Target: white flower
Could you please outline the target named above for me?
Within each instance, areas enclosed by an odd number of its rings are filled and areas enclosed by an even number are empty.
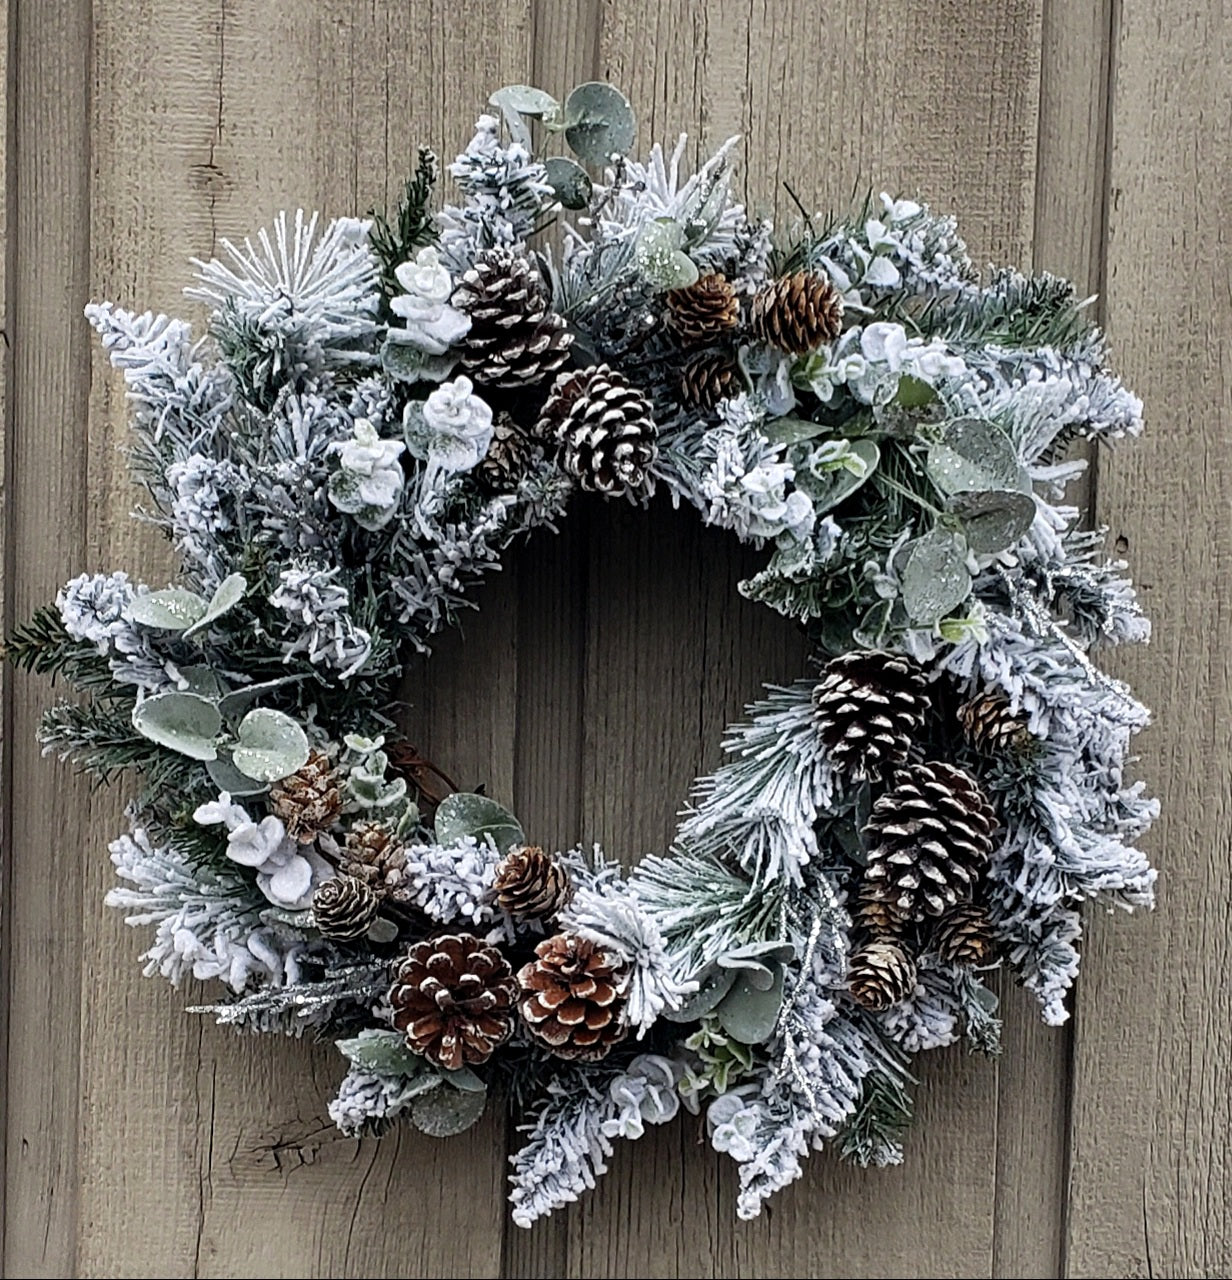
[[[395,514],[404,483],[404,478],[399,459],[405,448],[401,441],[380,438],[373,423],[364,417],[355,420],[354,438],[335,446],[340,468],[330,476],[328,498],[337,509],[353,516],[361,527],[371,531],[381,529]]]
[[[249,820],[231,827],[228,838],[227,857],[241,865],[260,869],[269,861],[278,859],[279,853],[287,839],[285,828],[280,819],[270,814],[258,823]]]
[[[742,1164],[752,1159],[757,1151],[754,1141],[759,1119],[759,1112],[750,1106],[739,1090],[719,1096],[708,1108],[707,1118],[711,1133],[711,1144],[716,1151],[729,1153],[735,1161]]]
[[[224,791],[220,793],[217,800],[202,804],[193,812],[193,820],[200,825],[210,825],[225,824],[229,831],[245,823],[251,822],[249,816],[243,807],[232,802],[230,794]]]
[[[479,463],[487,453],[493,436],[492,411],[485,401],[473,394],[473,384],[469,378],[460,377],[451,382],[444,383],[430,394],[421,407],[426,428],[429,470],[434,473],[443,472],[448,474],[468,471]]]
[[[441,264],[435,247],[421,249],[414,262],[406,262],[396,268],[395,275],[404,292],[390,300],[390,308],[407,322],[404,330],[391,329],[389,335],[392,341],[408,344],[430,355],[442,355],[470,329],[470,317],[448,304],[453,291],[453,282],[447,269]]]
[[[785,534],[795,541],[803,540],[811,533],[815,520],[815,513],[810,497],[797,489],[789,495],[785,492],[786,483],[793,478],[793,470],[788,463],[766,463],[755,468],[741,479],[740,486],[749,508],[747,529],[750,536],[772,538]]]

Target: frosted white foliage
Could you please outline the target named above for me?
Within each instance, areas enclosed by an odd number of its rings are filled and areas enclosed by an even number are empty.
[[[489,837],[479,838],[469,835],[452,845],[413,843],[406,847],[405,876],[412,889],[412,902],[434,920],[447,925],[462,920],[476,926],[500,924],[501,914],[494,904],[494,878],[502,855]]]
[[[328,1104],[328,1115],[345,1137],[359,1137],[380,1128],[407,1109],[417,1093],[422,1092],[422,1085],[413,1078],[372,1073],[353,1065],[340,1083],[337,1094]]]
[[[95,645],[101,655],[108,656],[117,637],[131,633],[133,628],[126,613],[136,591],[123,571],[107,575],[97,574],[84,574],[70,581],[57,595],[56,604],[66,630],[73,639]]]
[[[311,563],[294,561],[279,573],[279,585],[270,598],[271,605],[283,611],[293,628],[293,638],[283,642],[286,660],[301,654],[312,664],[336,671],[340,680],[346,680],[363,666],[371,650],[371,634],[355,623],[350,613],[350,594],[339,580],[341,570],[337,566],[327,569]]]

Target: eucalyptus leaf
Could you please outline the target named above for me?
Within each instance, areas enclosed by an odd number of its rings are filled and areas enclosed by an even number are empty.
[[[287,714],[273,709],[259,708],[248,713],[241,722],[237,731],[237,743],[232,750],[232,763],[243,774],[263,782],[274,782],[296,772],[308,759],[310,752],[308,738],[301,726]]]
[[[229,691],[220,698],[218,703],[220,711],[227,716],[237,714],[239,710],[250,702],[280,687],[303,680],[305,676],[301,674],[294,674],[239,687]]]
[[[242,574],[234,573],[225,577],[214,592],[201,617],[184,632],[185,636],[190,636],[208,626],[235,606],[243,597],[247,589],[247,582]]]
[[[557,99],[545,91],[528,85],[517,84],[502,87],[493,93],[488,100],[490,105],[495,106],[503,110],[508,109],[528,117],[545,119],[551,121],[559,115],[562,106]]]
[[[389,337],[381,348],[381,361],[383,369],[394,379],[410,383],[421,381],[440,382],[447,378],[456,363],[456,359],[448,355],[431,355],[410,344]]]
[[[680,248],[685,236],[680,224],[671,219],[657,219],[642,229],[635,246],[634,257],[638,271],[654,288],[663,291],[686,287],[696,282],[699,277],[698,267]]]
[[[973,980],[971,986],[974,999],[983,1009],[988,1014],[994,1014],[999,1006],[999,998],[996,993],[981,983]]]
[[[353,1065],[363,1070],[382,1075],[414,1077],[425,1071],[425,1060],[408,1049],[403,1033],[391,1030],[370,1028],[361,1031],[353,1038],[336,1041],[336,1046]]]
[[[1023,470],[1011,440],[995,423],[977,417],[965,417],[953,420],[946,424],[942,440],[930,447],[926,462],[927,473],[942,492],[948,494],[970,491],[1017,489],[1022,487]]]
[[[776,962],[773,966],[772,981],[768,987],[760,987],[750,980],[750,974],[740,974],[727,996],[716,1006],[716,1016],[723,1030],[734,1039],[744,1044],[761,1044],[773,1034],[783,1002],[784,972],[782,965]]]
[[[217,758],[216,739],[222,728],[221,718],[216,706],[211,700],[192,693],[167,692],[149,696],[133,708],[132,721],[134,728],[147,739],[185,756],[202,761],[211,761]]]
[[[904,605],[913,622],[931,626],[949,613],[970,594],[971,581],[963,548],[953,535],[942,529],[936,529],[909,544],[909,549],[902,573],[902,596]]]
[[[934,387],[920,379],[908,374],[900,377],[893,403],[906,408],[922,408],[934,402],[937,398],[937,393]]]
[[[618,90],[604,82],[589,82],[578,86],[567,96],[563,111],[566,142],[584,163],[600,167],[611,162],[613,156],[626,154],[633,145],[636,132],[635,116],[630,101]]]
[[[516,817],[506,808],[487,796],[474,793],[454,793],[444,798],[437,808],[434,827],[437,844],[444,846],[453,845],[468,835],[480,839],[489,835],[501,853],[525,842],[524,832]]]
[[[365,936],[369,942],[376,944],[386,944],[394,941],[397,937],[399,930],[398,926],[394,921],[382,916],[377,916],[372,921]]]
[[[268,789],[268,785],[249,777],[241,772],[226,758],[220,756],[207,763],[206,768],[211,780],[220,792],[226,791],[234,798],[246,798],[264,794]]]
[[[795,957],[795,946],[791,943],[786,941],[764,940],[742,945],[727,951],[719,957],[717,963],[723,968],[738,968],[764,964],[771,961],[786,963]]]
[[[960,519],[967,542],[971,550],[980,555],[993,555],[1014,545],[1030,529],[1036,515],[1036,503],[1032,496],[1017,490],[988,490],[977,492],[964,492],[952,496],[946,507]]]
[[[672,1022],[685,1023],[699,1019],[712,1010],[728,993],[736,981],[737,969],[725,969],[713,964],[697,975],[698,989],[685,997],[683,1001],[677,1008],[665,1008],[660,1016]]]
[[[411,1119],[415,1126],[428,1136],[439,1137],[453,1136],[473,1126],[482,1116],[486,1103],[486,1090],[479,1092],[445,1086],[434,1090],[416,1099],[411,1110]]]
[[[846,467],[838,467],[819,476],[804,467],[797,467],[795,475],[795,484],[811,498],[816,515],[821,515],[839,505],[865,484],[875,471],[880,462],[880,448],[873,439],[862,437],[849,441],[849,450],[865,464],[862,475]]]
[[[443,1079],[446,1083],[457,1089],[467,1092],[481,1093],[485,1092],[487,1087],[483,1080],[470,1068],[464,1066],[455,1070],[444,1071]]]
[[[181,691],[194,693],[216,702],[223,694],[223,688],[215,671],[209,667],[204,665],[178,666],[178,674],[185,687]]]
[[[557,156],[548,158],[544,163],[546,179],[563,207],[572,210],[580,210],[588,207],[593,193],[593,185],[589,176],[583,168],[570,158]]]
[[[131,621],[154,629],[176,631],[186,631],[201,619],[208,607],[207,601],[195,592],[182,588],[169,588],[135,596],[129,603],[126,612]]]
[[[785,444],[790,445],[831,434],[831,429],[825,425],[790,416],[767,420],[758,428],[761,434],[772,444]]]

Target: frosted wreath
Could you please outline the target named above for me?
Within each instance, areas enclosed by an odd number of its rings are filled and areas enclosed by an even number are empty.
[[[560,102],[524,85],[500,90],[451,170],[460,202],[431,211],[438,164],[425,150],[394,214],[326,223],[296,213],[198,269],[190,297],[210,310],[204,339],[184,321],[92,304],[86,314],[126,383],[133,421],[132,467],[182,566],[175,585],[152,590],[119,572],[78,577],[6,643],[9,658],[88,694],[44,713],[41,742],[106,781],[132,771],[131,830],[109,846],[120,883],[106,901],[153,932],[145,972],[222,984],[208,1014],[252,1031],[332,1036],[348,1065],[329,1113],[345,1136],[377,1133],[398,1119],[441,1137],[472,1125],[496,1090],[526,1116],[512,1177],[513,1219],[525,1226],[593,1186],[617,1138],[633,1139],[685,1108],[704,1115],[712,1146],[739,1164],[741,1218],[800,1174],[802,1157],[828,1142],[860,1164],[896,1164],[911,1113],[911,1056],[958,1040],[996,1054],[999,1026],[986,972],[1005,964],[1057,1025],[1076,974],[1083,905],[1149,907],[1155,874],[1134,844],[1157,810],[1124,769],[1147,710],[1091,661],[1096,648],[1149,636],[1130,583],[1064,495],[1083,467],[1069,445],[1138,433],[1142,404],[1105,369],[1103,339],[1068,282],[1001,269],[981,283],[952,221],[909,199],[877,198],[843,221],[807,220],[782,240],[731,196],[730,144],[686,178],[683,143],[636,162],[630,104],[611,86],[587,83]],[[641,505],[664,496],[767,553],[740,593],[798,622],[810,637],[811,667],[752,706],[725,740],[726,763],[697,781],[668,851],[544,851],[496,798],[460,791],[408,744],[416,735],[395,713],[404,661],[449,626],[512,541],[562,519],[575,489]]]

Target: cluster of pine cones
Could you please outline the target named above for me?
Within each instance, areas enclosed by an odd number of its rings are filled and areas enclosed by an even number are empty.
[[[946,963],[977,965],[990,961],[996,950],[995,930],[979,897],[992,849],[997,820],[994,808],[974,777],[959,765],[941,760],[912,760],[913,750],[931,707],[924,673],[907,657],[878,651],[852,651],[828,662],[813,693],[817,729],[833,763],[851,782],[869,782],[881,788],[863,831],[865,864],[856,889],[853,917],[860,942],[849,958],[849,988],[853,999],[867,1009],[884,1010],[910,997],[917,984],[917,955],[928,949]],[[958,728],[974,750],[989,756],[1023,746],[1031,739],[1024,721],[998,692],[983,692],[957,708]]]
[[[679,387],[683,401],[706,410],[739,391],[740,379],[736,356],[738,339],[751,337],[794,355],[806,355],[840,335],[843,313],[842,297],[827,276],[807,271],[799,271],[764,284],[753,297],[744,316],[736,290],[721,272],[704,275],[690,286],[667,293],[665,315],[667,325],[690,354],[681,366]]]
[[[658,448],[651,399],[606,363],[566,370],[574,338],[563,318],[551,310],[548,289],[534,261],[502,247],[485,251],[458,281],[451,302],[472,321],[461,347],[460,367],[495,398],[497,410],[492,443],[478,473],[493,488],[510,488],[536,453],[553,455],[583,489],[609,496],[647,491]],[[765,284],[743,312],[734,286],[720,273],[711,273],[665,296],[664,320],[687,354],[680,371],[680,393],[686,404],[707,409],[739,389],[736,340],[751,337],[797,355],[809,352],[839,335],[842,319],[842,298],[827,277],[803,270]]]

